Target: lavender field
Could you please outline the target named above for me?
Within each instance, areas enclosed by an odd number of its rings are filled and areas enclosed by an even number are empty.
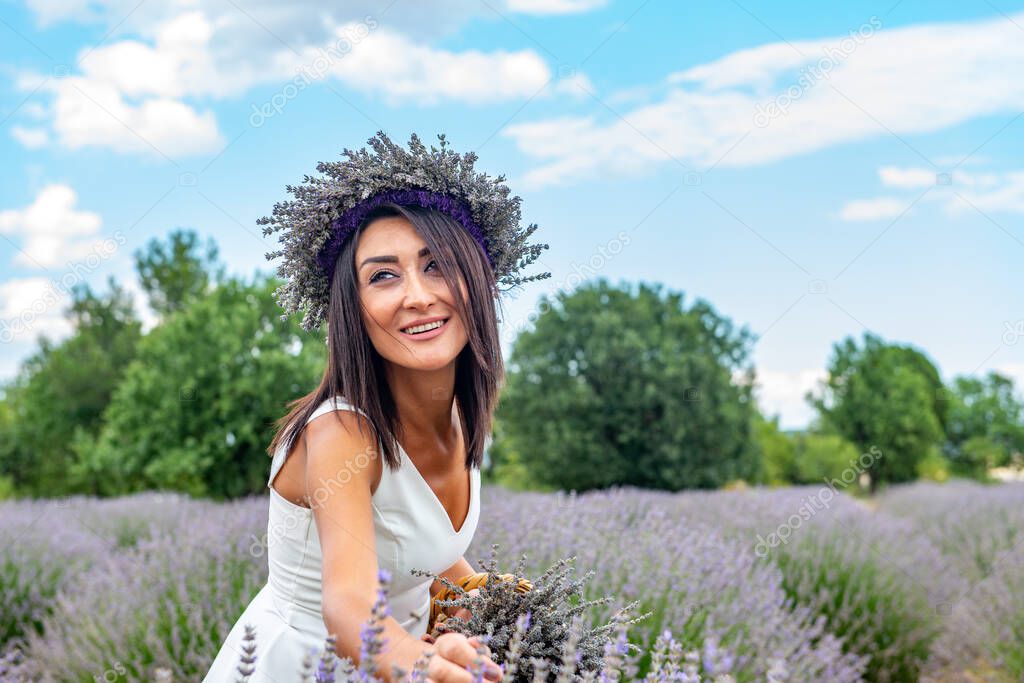
[[[736,681],[1019,681],[1024,679],[1024,485],[920,484],[894,488],[869,503],[819,487],[670,494],[622,488],[582,495],[520,493],[484,486],[482,519],[467,559],[476,565],[499,543],[499,566],[510,569],[525,552],[529,575],[538,573],[562,557],[575,556],[579,572],[594,569],[586,597],[616,596],[617,602],[593,608],[594,622],[634,599],[654,615],[632,628],[629,640],[648,650],[666,628],[688,648],[702,647],[704,672],[731,674]],[[77,498],[0,503],[0,647],[4,680],[153,681],[166,669],[174,681],[200,680],[235,618],[266,579],[267,500],[261,497],[221,504],[169,494],[150,493],[108,500]]]

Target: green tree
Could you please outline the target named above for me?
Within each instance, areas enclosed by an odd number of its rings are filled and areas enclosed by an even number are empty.
[[[988,468],[1007,465],[1014,454],[1024,452],[1024,404],[1015,394],[1013,380],[993,371],[982,379],[964,376],[956,378],[946,394],[949,416],[946,431],[947,440],[943,450],[955,474],[985,479]]]
[[[795,457],[795,448],[793,440],[779,429],[779,416],[775,415],[771,419],[767,419],[758,413],[755,418],[755,439],[763,461],[763,472],[764,482],[773,486],[783,485],[793,483],[797,476]]]
[[[523,331],[514,342],[505,386],[497,409],[512,450],[537,482],[545,485],[585,490],[620,484],[674,490],[692,487],[714,488],[736,478],[758,479],[760,462],[752,443],[754,438],[753,368],[744,366],[754,337],[745,329],[734,333],[732,324],[700,299],[685,311],[682,293],[661,294],[661,286],[614,287],[601,278],[551,299],[544,295],[533,330]],[[741,381],[732,379],[742,370]]]
[[[792,436],[794,445],[794,473],[792,482],[798,484],[819,484],[836,480],[847,482],[850,477],[859,473],[858,452],[855,446],[838,434],[806,432]],[[846,477],[842,476],[846,470],[852,471]]]
[[[136,250],[133,256],[142,289],[146,292],[150,307],[161,317],[184,308],[190,300],[205,293],[210,285],[223,279],[224,273],[223,266],[218,263],[218,250],[214,240],[208,240],[205,253],[201,252],[197,234],[193,231],[179,229],[171,232],[166,244],[156,239],[150,240],[145,249]]]
[[[141,324],[135,315],[131,297],[110,277],[108,295],[98,295],[86,284],[79,284],[71,289],[71,304],[64,312],[72,327],[72,334],[57,345],[40,335],[38,351],[23,363],[16,378],[5,388],[3,400],[8,417],[0,422],[0,474],[7,476],[19,494],[42,496],[60,495],[76,490],[68,475],[75,457],[73,441],[99,432],[103,413],[130,360],[134,357],[141,334]]]
[[[148,489],[170,489],[213,498],[235,497],[265,491],[269,463],[265,450],[273,435],[273,422],[283,414],[286,402],[315,388],[327,358],[323,335],[304,332],[294,318],[282,323],[273,291],[281,282],[259,274],[251,284],[232,278],[169,317],[141,341],[137,358],[129,365],[105,415],[105,425],[98,438],[75,444],[80,457],[74,475],[97,493],[111,495]]]
[[[771,485],[800,484],[820,484],[838,479],[843,480],[844,470],[857,468],[858,454],[856,447],[840,435],[815,431],[816,426],[812,426],[811,430],[790,434],[780,431],[778,425],[779,416],[769,419],[759,418],[757,422],[757,438],[764,461],[764,481]]]
[[[880,456],[872,458],[868,467],[872,494],[881,483],[910,481],[916,477],[918,462],[943,438],[940,421],[934,409],[935,391],[929,372],[922,372],[924,356],[912,349],[884,343],[878,336],[866,332],[862,349],[851,337],[835,345],[821,396],[816,397],[809,391],[805,398],[817,409],[825,431],[837,433],[855,445],[859,452],[880,452]]]

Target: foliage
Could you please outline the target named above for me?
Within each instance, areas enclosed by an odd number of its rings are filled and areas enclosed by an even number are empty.
[[[26,501],[0,502],[0,605],[0,649],[29,635],[43,633],[44,621],[52,611],[60,591],[77,572],[85,571],[113,549],[112,543],[96,537],[80,524],[68,523],[69,507],[66,500],[48,501]]]
[[[252,284],[231,279],[170,317],[146,336],[139,346],[138,357],[129,365],[106,413],[104,429],[96,440],[78,444],[79,458],[73,473],[94,492],[111,495],[148,489],[170,489],[216,497],[234,497],[265,490],[268,461],[265,449],[272,436],[273,421],[282,415],[284,398],[311,391],[325,362],[323,339],[302,331],[295,322],[281,322],[272,293],[277,281],[260,275]]]
[[[544,296],[534,328],[519,334],[511,353],[508,376],[498,409],[512,448],[541,483],[580,491],[617,484],[676,490],[688,487],[713,488],[735,478],[756,479],[759,462],[752,449],[754,407],[751,392],[753,370],[747,367],[744,382],[733,382],[733,373],[743,369],[752,339],[745,329],[734,335],[732,325],[702,300],[684,311],[680,292],[661,296],[660,285],[615,288],[601,278],[570,293],[560,292],[553,301]]]
[[[492,439],[486,451],[486,464],[482,471],[483,481],[500,485],[511,490],[551,490],[555,487],[537,482],[535,474],[523,460],[522,456],[515,447],[511,440],[504,436],[505,430],[503,422],[499,416],[493,420]]]
[[[755,417],[755,442],[760,456],[763,460],[763,481],[769,485],[778,486],[792,482],[795,475],[795,450],[793,440],[779,429],[779,415],[767,419],[758,412]]]
[[[862,349],[851,337],[835,346],[829,363],[828,376],[821,396],[815,397],[808,393],[806,398],[818,410],[825,425],[854,444],[861,453],[876,447],[883,455],[874,459],[868,469],[873,493],[881,483],[909,481],[916,477],[918,463],[942,437],[941,422],[935,410],[935,387],[932,372],[924,370],[930,362],[919,352],[910,348],[887,344],[871,333],[866,333]]]
[[[917,475],[919,479],[929,481],[944,482],[950,478],[950,461],[942,455],[939,447],[932,447],[928,452],[924,458],[917,463]]]
[[[946,393],[948,420],[944,453],[949,460],[954,474],[983,479],[990,468],[1008,465],[1013,454],[1024,452],[1024,402],[1015,395],[1013,380],[991,371],[985,378],[957,377]]]
[[[76,285],[71,291],[72,301],[65,314],[73,330],[72,335],[57,345],[41,336],[39,350],[24,363],[16,379],[6,387],[0,417],[0,474],[8,478],[20,495],[55,496],[74,491],[74,482],[67,476],[76,456],[72,443],[100,431],[102,415],[136,350],[141,334],[141,324],[135,315],[130,295],[111,278],[109,294],[97,295],[86,285]]]
[[[840,435],[808,431],[789,435],[778,430],[778,415],[771,420],[760,418],[757,425],[757,439],[764,462],[765,482],[771,485],[823,483],[842,478],[844,471],[856,466],[858,455],[856,447]]]
[[[207,292],[210,285],[223,280],[223,267],[217,263],[218,248],[211,238],[208,242],[205,253],[200,253],[197,233],[180,229],[171,232],[166,246],[156,239],[150,240],[145,250],[137,250],[134,255],[135,267],[143,290],[147,295],[150,308],[162,317],[186,307],[192,299],[203,296]]]
[[[858,469],[858,452],[855,446],[839,435],[807,432],[794,435],[794,473],[791,484],[814,484],[836,480],[842,480],[845,472]]]
[[[928,658],[931,646],[940,631],[934,604],[930,604],[926,592],[921,591],[888,561],[875,558],[870,547],[854,534],[843,533],[842,529],[815,529],[805,532],[793,543],[780,547],[776,559],[783,573],[786,592],[799,603],[809,605],[826,618],[830,632],[843,639],[847,650],[865,655],[870,659],[864,680],[882,682],[916,681]]]

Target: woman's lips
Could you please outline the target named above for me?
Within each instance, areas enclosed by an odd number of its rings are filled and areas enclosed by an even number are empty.
[[[408,333],[400,330],[401,333],[408,338],[416,340],[428,340],[440,335],[446,328],[451,318],[444,320],[440,326],[434,329],[416,334]]]

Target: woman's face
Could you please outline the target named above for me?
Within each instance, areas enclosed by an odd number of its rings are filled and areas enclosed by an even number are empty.
[[[373,220],[362,232],[355,253],[355,266],[364,323],[372,343],[383,358],[397,365],[413,369],[432,370],[444,367],[453,361],[469,341],[464,322],[458,314],[453,297],[433,257],[428,253],[419,253],[427,249],[426,243],[405,217],[388,216]],[[406,329],[424,320],[431,321],[443,319],[442,327],[416,334]],[[465,281],[458,275],[463,300],[467,297]]]

